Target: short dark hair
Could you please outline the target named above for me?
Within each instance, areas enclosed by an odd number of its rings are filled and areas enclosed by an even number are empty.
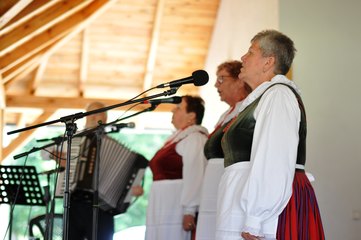
[[[196,124],[200,125],[202,122],[204,115],[205,108],[204,105],[204,101],[201,97],[197,96],[184,95],[181,100],[185,100],[187,104],[186,110],[188,113],[193,112],[195,113],[196,117]]]
[[[294,42],[287,36],[280,32],[275,30],[264,30],[255,35],[250,42],[256,42],[258,43],[264,57],[274,56],[276,60],[275,65],[275,74],[281,74],[286,75],[290,68],[292,64],[295,54],[296,50],[294,46]]]

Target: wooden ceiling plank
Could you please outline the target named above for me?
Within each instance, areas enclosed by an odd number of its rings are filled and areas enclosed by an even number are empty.
[[[155,17],[150,45],[147,61],[146,69],[144,77],[143,91],[144,91],[152,87],[153,82],[154,68],[156,60],[157,54],[158,44],[159,46],[160,31],[164,9],[165,0],[159,0],[157,4],[156,12]]]
[[[8,94],[6,97],[7,108],[38,108],[47,110],[52,111],[59,109],[83,109],[87,105],[92,102],[97,101],[103,102],[107,106],[119,104],[127,101],[130,99],[112,99],[90,98],[86,98],[78,97],[74,98],[62,97],[43,97],[35,96],[27,95],[29,96],[12,95]],[[163,111],[169,108],[164,104],[166,106],[160,105],[156,110]]]
[[[27,124],[26,118],[27,120],[27,115],[26,113],[23,113],[19,114],[19,115],[17,119],[16,126],[18,129],[26,127],[26,122]]]
[[[4,83],[6,87],[10,84],[20,76],[23,76],[37,68],[40,63],[42,58],[41,57],[45,55],[45,53],[54,45],[51,45],[47,47],[38,52],[35,53],[26,58],[22,59],[24,61],[20,61],[15,65],[10,68],[6,71],[3,72],[3,83]]]
[[[64,31],[59,32],[54,35],[48,32],[46,32],[33,38],[32,41],[25,44],[11,52],[1,57],[0,58],[0,68],[2,72],[7,71],[16,65],[37,54],[57,41],[67,34],[71,31],[67,29],[61,29]]]
[[[12,19],[28,5],[33,1],[31,0],[21,0],[23,1],[19,1],[14,5],[5,13],[1,16],[0,17],[0,28],[2,28]]]
[[[127,99],[116,99],[112,100],[106,99],[86,99],[79,97],[74,98],[62,97],[48,97],[30,96],[8,95],[6,96],[7,108],[18,107],[32,108],[53,109],[65,108],[72,109],[76,109],[83,108],[89,103],[93,101],[99,101],[103,102],[108,105],[113,105],[118,103],[127,101]]]
[[[84,90],[84,84],[87,80],[88,76],[89,53],[89,40],[88,31],[86,27],[82,33],[82,45],[80,61],[80,69],[79,76],[80,74],[79,81],[78,85],[80,96],[83,96]]]
[[[4,84],[1,82],[3,81],[1,81],[0,84],[0,109],[4,109],[6,107],[5,96],[5,91]],[[0,75],[0,81],[1,79],[2,80],[2,75]],[[0,123],[1,125],[1,121]]]
[[[43,66],[45,69],[46,63],[52,54],[56,51],[68,41],[76,34],[76,30],[71,30],[73,31],[69,31],[68,35],[58,40],[54,43],[41,51],[36,53],[32,56],[30,56],[19,63],[15,66],[3,73],[3,83],[6,87],[12,82],[18,78],[25,75],[29,73],[38,67],[38,65],[44,62]],[[37,77],[36,75],[33,82],[28,85],[30,86],[29,93],[34,92],[41,82],[45,70],[40,66],[37,72]]]
[[[45,11],[50,7],[58,2],[59,1],[39,0],[32,0],[31,3],[13,18],[0,30],[0,35],[4,34],[11,31],[15,28],[21,24],[28,21],[35,16]]]
[[[5,112],[3,108],[0,108],[0,129],[1,133],[4,133],[3,132],[4,130],[5,120],[4,115],[5,117]],[[0,165],[1,163],[3,153],[2,148],[4,140],[3,138],[3,134],[2,134],[1,134],[0,139]]]
[[[57,24],[47,31],[41,34],[36,36],[29,42],[23,44],[12,52],[0,57],[0,70],[5,71],[22,61],[30,56],[48,46],[64,36],[69,33],[71,28],[79,25],[82,29],[92,20],[102,12],[101,10],[105,10],[105,7],[116,1],[100,0],[96,0],[86,7],[86,8],[70,17]]]
[[[38,66],[40,57],[38,56],[33,56],[35,57],[30,58],[18,65],[13,68],[9,71],[4,73],[3,84],[4,82],[5,88],[5,89],[9,89],[8,88],[12,82],[16,81],[16,77],[17,78],[24,76],[28,74],[32,71]]]
[[[23,44],[31,39],[35,36],[49,29],[53,26],[65,19],[69,17],[82,9],[88,5],[92,1],[86,0],[73,0],[71,1],[58,1],[55,5],[50,7],[47,11],[40,14],[34,17],[28,21],[21,24],[6,34],[0,34],[0,48],[1,56],[9,52],[13,49]]]
[[[3,131],[5,123],[4,119],[5,113],[4,108],[5,110],[6,105],[5,94],[4,86],[1,82],[0,85],[0,132],[3,133]],[[2,154],[3,138],[3,134],[1,134],[0,139],[0,162],[1,164]],[[2,80],[2,76],[0,74],[0,80]]]
[[[21,119],[23,119],[23,117],[21,117],[25,114],[23,113],[17,113],[15,117],[15,119],[14,123],[16,126],[20,126]]]
[[[36,128],[34,129],[28,130],[20,133],[18,137],[12,141],[11,142],[7,147],[3,148],[2,160],[3,159],[4,159],[9,156],[10,156],[12,152],[24,145],[32,136],[37,129]],[[31,126],[43,123],[49,119],[54,113],[54,111],[45,111],[32,123],[29,125]]]
[[[34,77],[29,85],[31,85],[29,89],[30,89],[30,91],[29,93],[33,94],[36,90],[37,87],[40,83],[43,78],[46,68],[49,58],[49,56],[47,55],[43,55],[41,58],[40,63],[36,72],[34,76]]]

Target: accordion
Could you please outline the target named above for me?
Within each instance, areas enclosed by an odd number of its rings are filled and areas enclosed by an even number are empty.
[[[131,203],[132,196],[131,191],[132,186],[140,185],[144,175],[145,169],[148,164],[148,160],[141,155],[129,149],[115,140],[105,135],[101,139],[101,145],[99,155],[99,179],[98,183],[99,203],[100,208],[115,215],[125,212]],[[94,174],[97,151],[96,137],[87,136],[74,138],[72,142],[70,165],[70,174],[69,179],[70,193],[79,190],[92,193],[94,189],[95,174]],[[64,196],[65,173],[61,172],[58,176],[56,191],[56,196]]]

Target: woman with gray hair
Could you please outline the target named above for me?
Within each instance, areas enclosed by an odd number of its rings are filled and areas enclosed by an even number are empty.
[[[247,240],[268,239],[286,240],[291,239],[305,240],[314,239],[324,239],[323,227],[315,194],[311,184],[304,171],[306,159],[306,116],[299,90],[296,85],[285,76],[291,66],[296,51],[292,40],[284,34],[274,30],[268,30],[258,33],[251,41],[251,46],[246,54],[242,58],[242,69],[238,77],[251,87],[252,91],[243,102],[238,115],[226,128],[222,141],[225,163],[225,170],[219,186],[217,216],[217,227],[216,240],[243,239]]]

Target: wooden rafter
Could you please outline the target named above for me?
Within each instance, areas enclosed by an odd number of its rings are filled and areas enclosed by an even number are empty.
[[[9,22],[20,12],[28,5],[33,1],[31,0],[21,0],[23,1],[19,1],[14,5],[6,12],[0,17],[0,29],[3,27]]]
[[[124,102],[141,92],[165,81],[181,77],[197,68],[202,68],[213,21],[218,5],[218,0],[201,0],[197,1],[181,0],[174,1],[160,0],[153,1],[129,0],[33,0],[0,29],[0,68],[1,82],[5,89],[7,106],[3,113],[6,124],[19,124],[26,119],[27,127],[41,111],[56,111],[56,115],[64,111],[68,113],[78,111],[92,101],[102,101],[108,106]],[[23,0],[0,0],[0,16],[18,2]],[[197,90],[188,85],[179,90],[179,94],[197,94]],[[175,105],[161,103],[155,111],[169,111]],[[143,104],[131,110],[137,111],[150,105]],[[126,107],[113,110],[125,110]]]
[[[54,32],[46,32],[39,35],[33,38],[30,42],[23,46],[18,48],[11,52],[1,57],[0,58],[0,68],[3,71],[7,71],[18,64],[25,60],[34,56],[60,39],[67,34],[69,30],[68,26],[58,26],[61,28]]]
[[[11,153],[21,146],[23,146],[26,142],[28,140],[28,138],[29,140],[36,130],[37,129],[32,129],[20,133],[18,137],[11,142],[7,147],[3,148],[3,152],[2,159],[4,159],[10,155]],[[54,111],[45,111],[32,123],[29,125],[36,125],[42,123],[46,121],[53,115]]]
[[[118,104],[127,101],[129,99],[112,99],[114,100],[108,99],[83,98],[79,97],[78,98],[56,97],[42,97],[30,96],[9,95],[9,93],[6,97],[7,108],[37,108],[54,111],[60,108],[75,109],[82,109],[88,104],[95,101],[99,101],[103,103],[108,106]],[[166,104],[162,104],[155,110],[160,111],[169,111],[173,106]]]
[[[37,15],[42,12],[46,11],[48,8],[57,3],[57,1],[41,0],[32,0],[29,5],[28,5],[20,12],[15,16],[0,30],[0,34],[3,34],[11,31],[19,25],[30,20],[33,17]],[[20,0],[14,0],[17,2]]]
[[[13,81],[18,77],[22,76],[32,71],[37,68],[40,62],[41,58],[41,56],[51,47],[49,46],[49,47],[44,49],[36,54],[35,54],[30,58],[26,58],[22,61],[8,70],[2,73],[3,75],[3,83],[5,86],[5,88]]]
[[[70,1],[57,1],[57,4],[50,7],[47,11],[35,16],[29,21],[19,25],[11,31],[5,34],[0,35],[0,55],[4,55],[19,46],[20,46],[31,39],[35,36],[50,29],[58,23],[79,11],[88,5],[92,1],[76,0]],[[53,13],[50,16],[49,12]]]
[[[34,94],[36,89],[36,87],[40,82],[43,77],[49,58],[49,56],[47,55],[43,55],[40,61],[40,63],[33,78],[29,84],[32,85],[27,89],[31,90],[29,92],[30,94]]]
[[[32,56],[38,52],[52,44],[61,38],[67,35],[72,28],[82,23],[88,22],[86,20],[96,13],[103,7],[108,3],[113,1],[103,0],[99,0],[93,2],[81,11],[79,11],[71,16],[61,21],[56,24],[51,28],[44,32],[34,37],[30,41],[25,44],[23,44],[14,50],[0,57],[0,69],[3,71],[7,71],[7,70],[23,60]]]
[[[153,70],[155,65],[156,59],[156,54],[159,43],[159,39],[161,24],[163,13],[165,1],[163,0],[159,0],[157,4],[157,8],[153,27],[151,41],[148,55],[147,60],[146,70],[145,72],[143,88],[144,91],[148,89],[152,86],[153,82]]]
[[[2,83],[0,83],[0,132],[3,133],[4,123],[4,116],[5,102],[5,92],[4,87]],[[0,146],[3,146],[3,134],[1,134],[0,139]],[[2,154],[2,147],[0,147],[0,162],[1,164]],[[0,81],[2,77],[0,73]]]
[[[84,90],[84,83],[85,83],[87,79],[89,56],[89,41],[87,31],[88,33],[87,28],[85,28],[82,33],[82,45],[80,61],[80,68],[78,88],[79,90],[79,96],[83,96]]]

